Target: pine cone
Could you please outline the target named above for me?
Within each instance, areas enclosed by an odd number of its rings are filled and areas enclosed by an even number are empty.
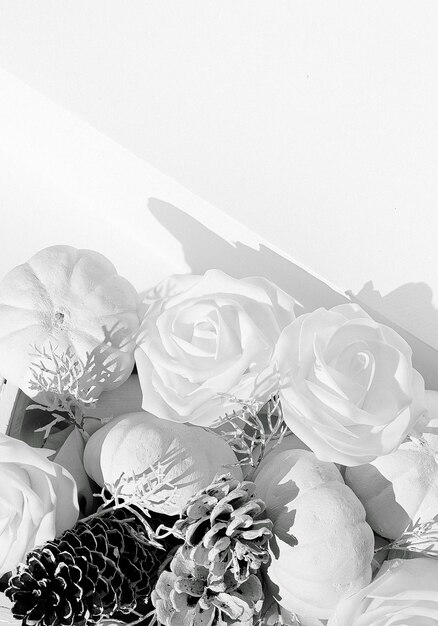
[[[151,597],[153,603],[156,608],[156,616],[159,623],[165,626],[224,626],[228,625],[245,626],[252,626],[262,607],[263,595],[261,583],[257,576],[252,574],[242,583],[237,582],[231,571],[227,571],[220,581],[213,577],[207,568],[197,564],[190,556],[191,550],[186,546],[182,546],[177,551],[170,565],[170,570],[161,573]]]
[[[16,575],[12,576],[5,594],[14,604],[12,611],[14,618],[22,620],[23,626],[69,626],[78,623],[84,626],[95,624],[103,617],[113,616],[117,612],[127,614],[135,609],[143,614],[152,589],[157,579],[160,562],[167,553],[148,543],[142,523],[127,511],[119,510],[114,514],[77,523],[73,529],[65,531],[58,539],[46,542],[43,546],[28,553],[25,564],[20,565]]]
[[[268,542],[272,535],[272,521],[261,516],[265,509],[264,502],[256,497],[255,484],[249,481],[240,482],[229,475],[224,475],[191,498],[182,512],[182,518],[176,521],[174,527],[175,531],[181,535],[188,547],[192,548],[191,556],[198,564],[206,567],[219,579],[227,570],[231,571],[239,583],[245,581],[265,563],[269,562]]]

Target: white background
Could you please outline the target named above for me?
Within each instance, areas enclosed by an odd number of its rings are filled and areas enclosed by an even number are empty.
[[[3,0],[0,6],[0,66],[162,172],[208,202],[196,212],[199,220],[210,223],[210,204],[246,226],[307,269],[381,313],[432,346],[438,348],[438,211],[438,2],[394,0],[341,1],[197,0],[92,0]],[[181,239],[175,216],[161,215],[159,204],[151,208],[155,219],[175,237]],[[123,217],[123,207],[107,204],[113,218]],[[9,189],[4,199],[13,197],[23,211],[25,202]],[[11,241],[1,241],[5,255]]]

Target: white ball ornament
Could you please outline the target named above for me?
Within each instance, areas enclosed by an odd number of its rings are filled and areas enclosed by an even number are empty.
[[[262,462],[255,478],[258,496],[266,502],[266,513],[272,520],[274,537],[271,543],[271,561],[267,574],[273,585],[272,591],[283,608],[306,618],[325,619],[329,617],[341,599],[368,584],[371,578],[371,565],[374,549],[374,538],[370,526],[366,523],[364,508],[351,490],[344,483],[340,473],[333,463],[320,461],[312,452],[300,449],[284,449],[278,453],[274,451]]]
[[[93,434],[87,443],[84,453],[84,463],[87,473],[98,485],[113,484],[123,475],[128,479],[134,475],[152,477],[157,470],[161,473],[162,487],[149,499],[148,508],[157,512],[169,515],[179,514],[191,496],[210,484],[217,474],[231,472],[236,479],[243,480],[242,472],[239,466],[232,466],[237,463],[237,458],[227,443],[217,435],[200,427],[160,419],[147,412],[142,411],[119,416],[112,420]],[[132,495],[134,488],[134,480],[125,480],[123,487],[123,495]]]

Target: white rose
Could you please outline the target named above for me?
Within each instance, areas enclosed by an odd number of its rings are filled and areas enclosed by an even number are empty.
[[[438,560],[421,557],[412,559],[386,561],[382,566],[375,580],[369,585],[353,595],[341,601],[329,621],[328,626],[427,626],[438,623]]]
[[[204,276],[190,275],[174,276],[164,281],[155,291],[166,296],[153,301],[142,323],[140,343],[135,355],[143,396],[143,408],[159,417],[182,422],[190,422],[204,426],[211,425],[224,414],[225,399],[219,394],[225,394],[243,399],[266,400],[278,385],[275,376],[267,376],[276,343],[282,330],[294,319],[294,300],[270,281],[263,278],[235,279],[218,270],[209,270]],[[228,402],[227,410],[232,410],[233,404]]]
[[[293,432],[322,460],[350,466],[363,464],[395,450],[424,414],[424,380],[412,366],[410,347],[394,330],[374,321],[358,305],[346,304],[327,310],[322,308],[300,317],[284,330],[278,342],[275,359],[281,379],[280,395],[286,422]]]
[[[31,447],[21,441],[0,433],[0,576],[13,570],[24,558],[27,552],[39,545],[54,538],[65,530],[72,527],[77,520],[79,512],[76,484],[70,474],[62,467],[46,458],[43,451]]]

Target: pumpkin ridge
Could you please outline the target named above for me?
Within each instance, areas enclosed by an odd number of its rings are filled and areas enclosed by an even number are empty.
[[[76,335],[80,337],[93,343],[93,345],[95,344],[97,335],[98,334],[94,335],[86,331],[81,328],[71,328],[67,329],[63,329],[62,331],[67,337],[69,341],[73,347],[74,343],[71,339],[70,334]],[[103,327],[101,327],[102,335],[102,341],[104,337]],[[115,350],[119,350],[117,347]]]
[[[21,328],[12,331],[7,333],[7,335],[0,336],[0,341],[4,339],[5,338],[9,339],[9,338],[18,333],[23,333],[21,332],[26,331],[31,328],[37,326],[35,327],[41,328],[41,323],[39,322],[35,323],[29,324]],[[47,329],[45,331],[47,334]],[[28,346],[31,347],[33,346]]]
[[[114,276],[119,276],[125,280],[124,277],[119,275],[116,268],[109,258],[97,251],[88,249],[76,249],[70,246],[62,246],[65,248],[69,248],[76,253],[76,258],[71,264],[71,268],[69,276],[69,280],[72,278],[74,270],[83,259],[86,264],[88,262],[86,257],[91,258],[99,270],[99,274],[105,275],[105,282]],[[88,292],[91,293],[93,289]]]
[[[132,308],[127,308],[125,309],[119,309],[118,308],[116,312],[111,312],[103,314],[99,314],[95,316],[99,318],[100,319],[104,319],[108,317],[113,317],[113,318],[121,314],[131,314],[136,317],[137,321],[138,319],[138,315],[136,311],[135,310],[134,312]]]
[[[96,284],[93,288],[88,290],[89,291],[86,292],[90,294],[95,292],[96,290],[97,289],[101,287],[103,283],[107,283],[108,281],[109,280],[115,277],[121,278],[126,283],[130,284],[129,281],[122,276],[117,273],[117,269],[115,267],[109,260],[110,259],[105,259],[110,263],[112,272],[111,274],[106,274],[106,276],[104,280],[101,284]],[[73,272],[71,272],[70,277],[71,277]]]
[[[35,309],[22,306],[14,305],[9,304],[1,301],[0,306],[0,311],[4,308],[8,308],[16,310],[29,312],[31,313],[35,313]]]
[[[236,456],[228,444],[219,436],[200,427],[194,427],[162,419],[143,411],[120,415],[96,431],[87,442],[84,453],[84,465],[89,476],[102,487],[105,482],[112,484],[122,475],[131,476],[133,471],[140,476],[152,466],[156,467],[161,463],[164,483],[148,501],[148,508],[153,511],[171,515],[179,515],[189,499],[211,482],[217,473],[221,472],[231,464],[236,465]],[[134,484],[128,481],[123,487],[123,494],[132,495]],[[232,472],[238,480],[242,479],[241,467],[237,465],[232,468]],[[205,449],[210,449],[210,455],[206,455]]]
[[[336,537],[336,530],[334,530],[328,534],[323,533],[317,537],[314,533],[311,539],[305,541],[301,540],[300,542],[296,536],[297,543],[291,547],[296,548],[303,547],[308,547],[316,543],[322,543],[320,542],[325,539],[328,540],[334,533]],[[278,531],[278,527],[274,522],[273,528],[277,537],[279,537],[282,542],[290,544],[290,542],[282,539],[281,535],[287,535],[287,531]],[[356,529],[360,526],[367,524],[365,517],[362,522],[358,523],[351,522],[348,526],[351,526]],[[290,528],[291,532],[293,529],[293,524]],[[268,516],[269,518],[269,512],[267,512]]]
[[[418,513],[419,510],[431,491],[437,491],[438,488],[437,481],[432,481],[429,485],[424,493],[423,497],[421,498],[420,503],[416,509],[414,514]],[[411,468],[407,465],[406,468],[397,474],[397,481],[402,476],[406,476]],[[392,486],[391,482],[386,488]],[[397,504],[401,504],[396,500]],[[437,465],[437,472],[438,470],[438,463]],[[431,455],[432,459],[433,457],[432,453]],[[385,480],[389,480],[388,478]],[[419,478],[419,476],[416,477]]]
[[[122,276],[118,274],[116,269],[114,267],[114,273],[110,275],[106,276],[105,280],[101,283],[96,285],[91,289],[87,290],[87,296],[95,293],[99,289],[107,285],[107,283],[111,281],[111,286],[114,286],[114,278],[123,279],[116,282],[119,286],[121,283],[126,286],[126,285],[130,285],[129,281]]]
[[[392,487],[392,483],[388,481],[388,485],[385,486],[380,492],[373,495],[369,498],[367,500],[367,504],[373,504],[377,503],[378,505],[382,504],[379,501],[381,500],[382,494],[387,493],[391,494]],[[395,499],[394,500],[401,508],[402,510],[406,512],[401,504]],[[421,502],[420,504],[416,511],[421,507]],[[405,472],[402,473],[405,474]]]
[[[374,550],[374,535],[365,517],[365,510],[351,489],[345,484],[337,467],[332,463],[319,460],[313,452],[290,447],[285,450],[285,454],[269,456],[262,460],[255,479],[259,495],[266,503],[266,513],[273,522],[273,533],[276,540],[270,542],[271,562],[267,571],[271,581],[278,589],[279,601],[285,610],[305,615],[312,618],[327,619],[341,598],[358,590],[371,579],[371,566]],[[293,537],[298,543],[290,543]]]
[[[418,444],[404,444],[394,453],[367,465],[361,470],[357,468],[349,468],[346,474],[346,481],[362,500],[367,511],[367,520],[377,533],[389,539],[398,539],[410,522],[414,523],[418,520],[428,521],[436,511],[436,503],[438,491],[438,465],[434,457],[433,450]]]
[[[73,263],[71,263],[69,268],[68,269],[67,274],[65,280],[66,283],[71,283],[72,276],[73,272],[76,267],[78,263],[85,255],[81,255],[82,250],[75,250],[76,254],[76,257]]]
[[[90,353],[98,352],[111,364],[110,375],[95,385],[95,395],[121,385],[131,373],[134,360],[132,340],[139,326],[138,305],[138,294],[130,282],[118,275],[113,264],[98,252],[60,245],[52,246],[40,251],[25,263],[16,267],[7,274],[0,283],[0,345],[4,348],[0,360],[3,374],[32,398],[38,394],[37,386],[33,385],[32,365],[34,346],[50,360],[50,351],[46,354],[49,344],[60,355],[70,349],[85,363]],[[115,329],[119,326],[120,332],[114,330],[114,342],[105,342],[104,324]],[[117,349],[113,347],[111,343],[116,343]],[[95,296],[90,293],[97,289]]]
[[[23,264],[23,268],[28,267],[36,280],[49,298],[50,302],[52,302],[52,300],[49,296],[49,292],[46,285],[45,286],[44,282],[37,273],[35,269],[32,265],[30,261],[26,262],[28,263]]]
[[[297,570],[294,570],[294,578],[296,578],[306,582],[313,583],[315,578],[312,576],[310,578],[303,576],[301,572],[299,574]],[[363,575],[365,575],[370,568],[370,564],[362,568],[357,574],[357,578],[359,578]],[[277,566],[275,569],[279,570],[285,573],[285,576],[289,571],[288,566]],[[333,583],[333,587],[343,589],[348,583],[343,584],[339,584]],[[287,593],[293,593],[289,588]]]

